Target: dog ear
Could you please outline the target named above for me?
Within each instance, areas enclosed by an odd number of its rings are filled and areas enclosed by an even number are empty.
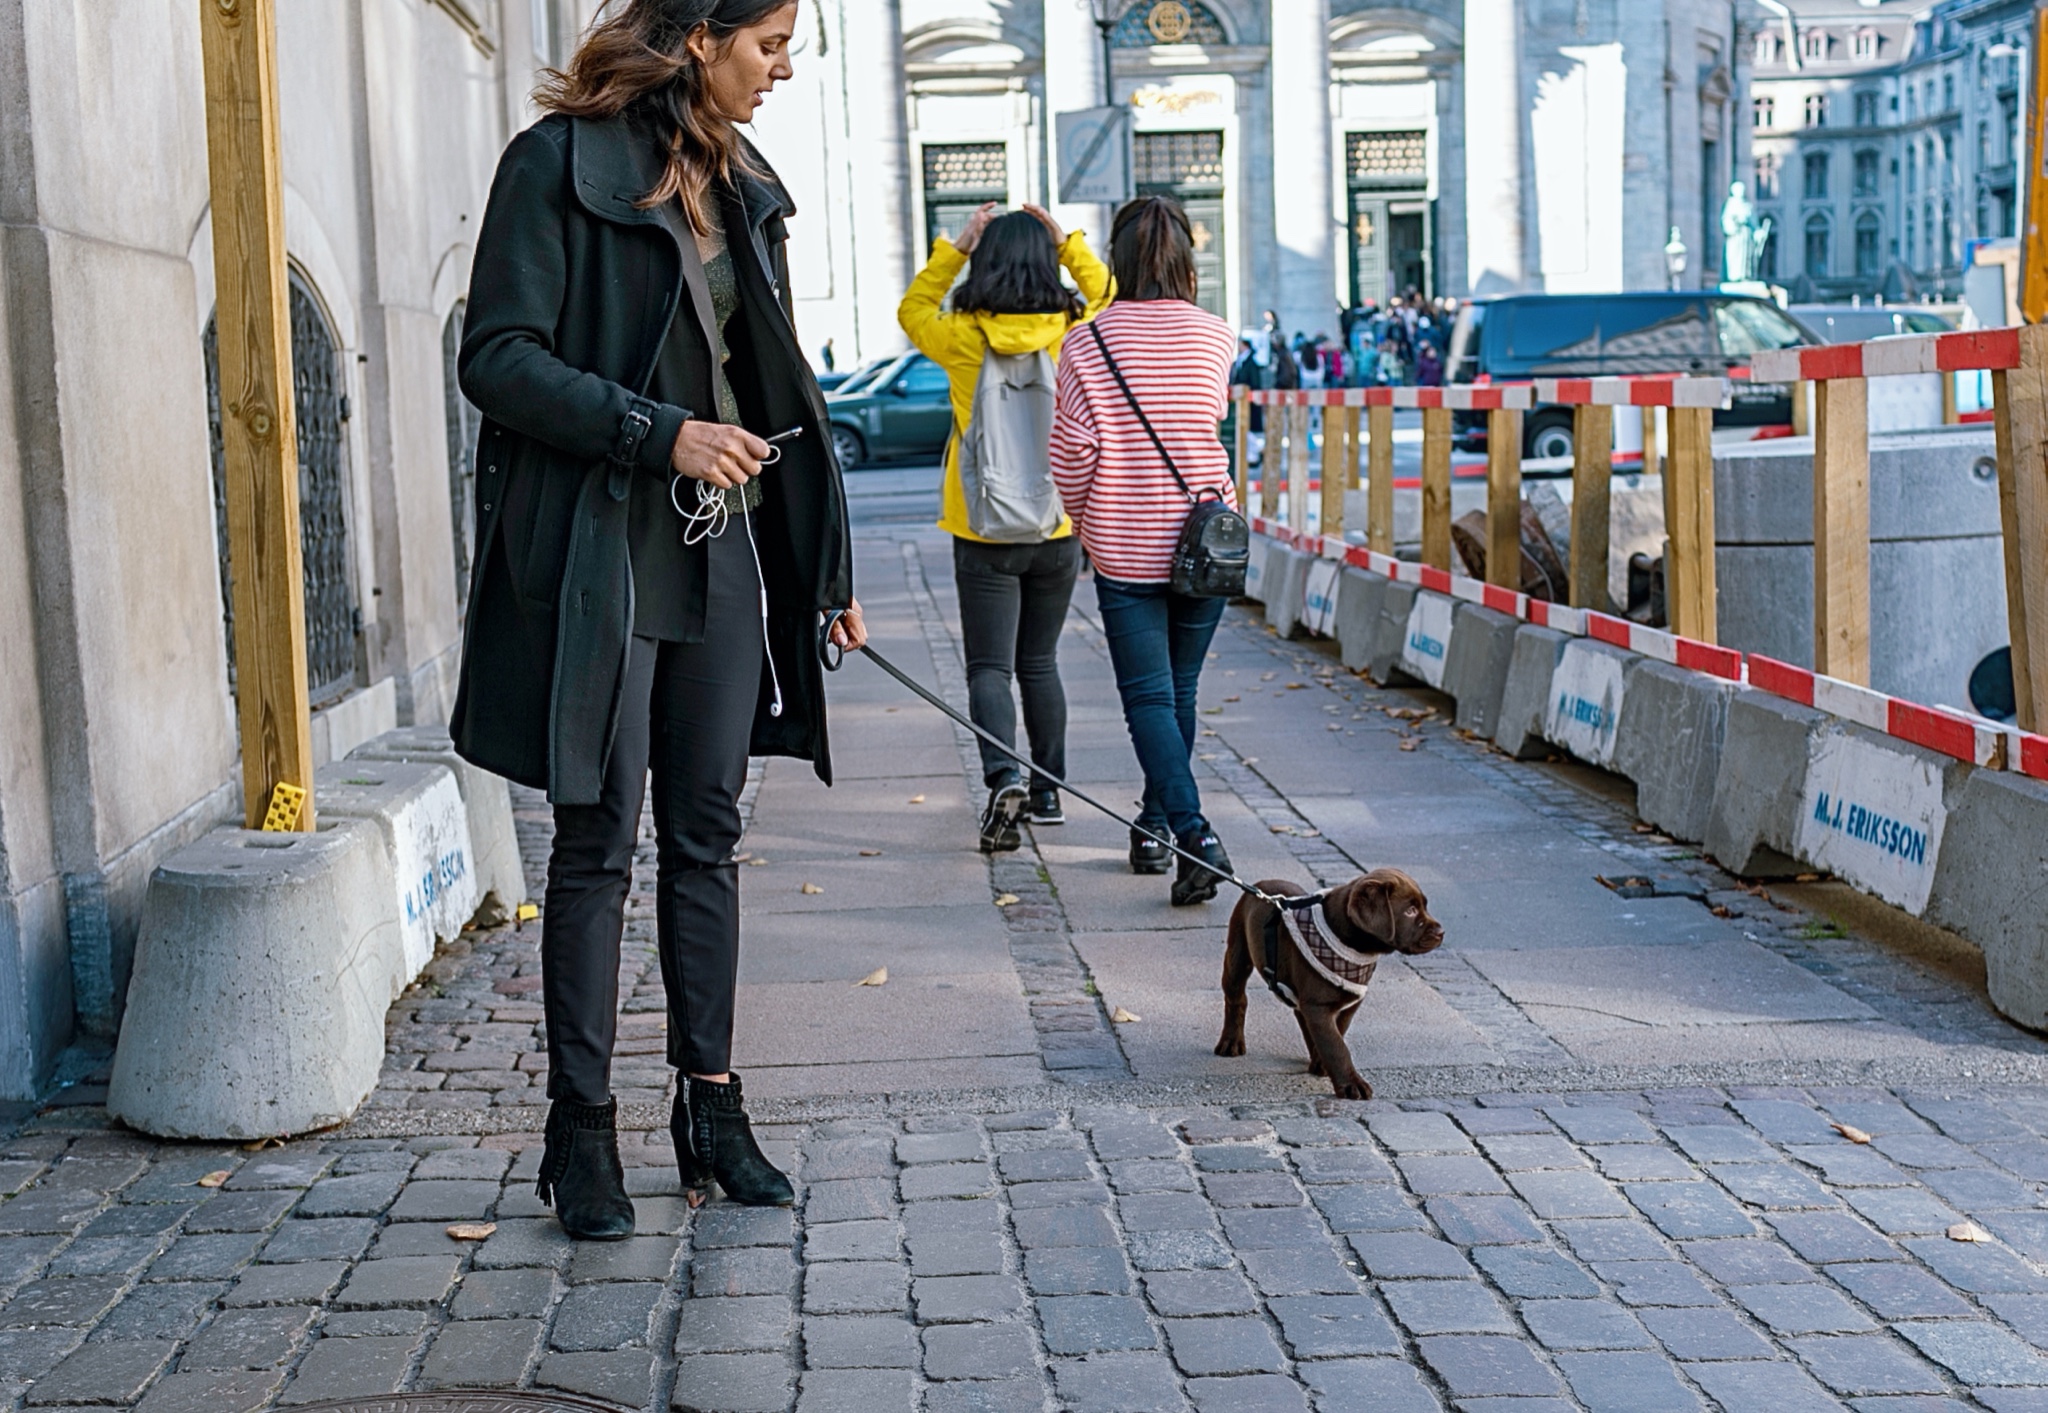
[[[1394,887],[1388,879],[1371,873],[1354,882],[1347,898],[1346,914],[1355,927],[1391,948],[1395,942]]]

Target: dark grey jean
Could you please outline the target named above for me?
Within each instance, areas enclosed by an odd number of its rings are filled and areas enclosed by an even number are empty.
[[[1013,677],[1021,696],[1030,757],[1037,770],[1064,777],[1067,707],[1056,654],[1082,555],[1076,536],[1032,544],[1000,545],[954,538],[954,559],[967,671],[971,720],[998,739],[1015,746],[1016,713],[1011,686]],[[986,743],[979,742],[985,783],[992,788],[1023,773],[1017,763]],[[1047,784],[1034,772],[1033,787]]]

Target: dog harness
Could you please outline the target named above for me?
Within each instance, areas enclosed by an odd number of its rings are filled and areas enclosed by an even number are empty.
[[[1324,896],[1320,894],[1290,899],[1272,908],[1264,923],[1264,945],[1258,968],[1269,989],[1292,1010],[1299,1010],[1299,999],[1279,976],[1279,952],[1283,933],[1310,966],[1326,981],[1357,999],[1362,999],[1377,966],[1378,956],[1356,952],[1324,935],[1314,918]]]

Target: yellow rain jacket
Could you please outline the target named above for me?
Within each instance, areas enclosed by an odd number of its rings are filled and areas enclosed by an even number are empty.
[[[947,238],[936,239],[930,259],[911,284],[898,308],[899,323],[914,346],[948,372],[954,431],[947,444],[939,527],[962,539],[986,542],[968,529],[966,506],[957,465],[959,431],[969,421],[985,350],[1011,355],[1047,349],[1056,361],[1060,344],[1071,325],[1064,313],[994,314],[943,311],[942,302],[968,260]],[[1059,246],[1059,261],[1072,277],[1085,304],[1082,320],[1093,318],[1109,302],[1111,277],[1107,268],[1088,248],[1083,231],[1075,231]],[[1063,517],[1052,539],[1072,534],[1071,521]]]

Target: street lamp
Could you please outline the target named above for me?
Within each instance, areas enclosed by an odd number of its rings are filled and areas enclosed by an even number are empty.
[[[1104,106],[1111,107],[1115,105],[1113,76],[1111,35],[1129,0],[1086,0],[1093,21],[1100,35]]]
[[[1673,291],[1681,288],[1680,279],[1687,267],[1687,248],[1683,242],[1679,227],[1675,225],[1670,228],[1670,237],[1663,249],[1670,287]]]

